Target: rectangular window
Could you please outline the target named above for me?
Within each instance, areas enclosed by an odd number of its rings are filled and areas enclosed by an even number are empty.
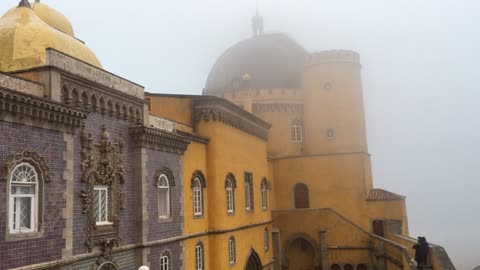
[[[200,188],[194,188],[193,193],[194,191],[194,215],[199,216],[203,215],[202,214],[202,194],[201,194],[202,192]]]
[[[35,231],[35,223],[34,225],[35,217],[35,194],[34,187],[26,185],[12,185],[11,190],[10,206],[11,218],[11,233],[26,233]]]
[[[233,213],[234,211],[233,193],[233,191],[231,187],[230,187],[226,189],[227,195],[227,213]]]
[[[291,131],[290,137],[291,135],[291,141],[295,143],[299,143],[302,142],[302,126],[300,125],[291,125],[290,128],[290,133]]]
[[[108,212],[108,187],[104,186],[95,186],[94,189],[94,209],[96,221],[96,224],[99,225],[111,224],[111,222],[109,222]]]
[[[254,203],[253,184],[253,178],[252,173],[246,172],[245,173],[245,206],[246,210],[253,210],[254,208]]]
[[[161,270],[169,270],[169,267],[168,256],[162,256],[160,262]]]

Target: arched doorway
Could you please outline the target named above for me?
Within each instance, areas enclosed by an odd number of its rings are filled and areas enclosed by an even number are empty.
[[[288,240],[284,243],[283,247],[282,256],[282,270],[316,270],[320,269],[320,247],[314,239],[308,235],[303,233],[297,233],[288,238]]]
[[[252,249],[248,258],[247,262],[245,266],[245,270],[262,270],[263,267],[260,259],[258,255],[255,251],[256,250]]]

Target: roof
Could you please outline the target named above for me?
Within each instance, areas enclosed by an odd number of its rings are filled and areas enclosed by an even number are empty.
[[[299,87],[300,81],[300,74],[304,66],[308,52],[295,41],[286,35],[277,33],[275,34],[265,34],[257,36],[238,42],[225,51],[217,60],[209,74],[203,94],[222,96],[222,92],[234,89],[241,85],[243,81],[248,80],[248,88],[259,89],[294,88]]]
[[[405,200],[406,197],[398,194],[381,189],[371,189],[369,194],[367,198],[368,201],[386,201],[401,200]]]

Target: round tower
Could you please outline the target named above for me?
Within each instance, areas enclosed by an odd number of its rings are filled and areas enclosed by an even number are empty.
[[[307,58],[305,68],[302,75],[302,85],[304,97],[304,154],[328,154],[368,152],[367,147],[365,122],[360,71],[361,67],[358,53],[351,51],[324,51],[312,54]]]

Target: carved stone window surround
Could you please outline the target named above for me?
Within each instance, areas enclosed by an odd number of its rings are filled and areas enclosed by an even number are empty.
[[[30,151],[25,149],[10,156],[5,163],[1,180],[7,180],[7,187],[10,187],[11,175],[17,165],[23,163],[27,163],[33,167],[37,173],[38,185],[38,192],[37,217],[36,228],[35,232],[25,233],[10,233],[8,227],[10,215],[7,206],[6,217],[5,221],[7,225],[5,241],[18,241],[32,239],[42,238],[44,234],[43,215],[44,217],[44,186],[51,181],[50,171],[45,158],[34,151]],[[9,205],[10,201],[10,190],[7,190],[6,195],[6,205]]]

